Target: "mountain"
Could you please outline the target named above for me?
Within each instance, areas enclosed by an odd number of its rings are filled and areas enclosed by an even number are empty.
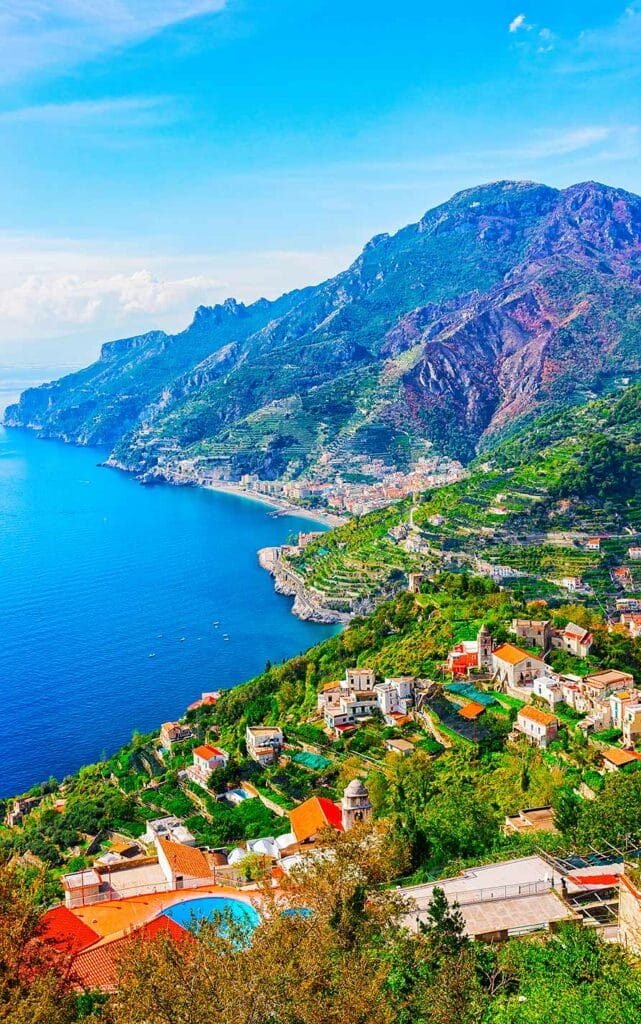
[[[348,270],[319,285],[247,306],[230,299],[220,306],[199,308],[190,327],[176,336],[157,332],[104,345],[99,361],[81,372],[24,393],[18,404],[7,409],[5,422],[77,443],[110,445],[119,464],[141,473],[153,468],[161,457],[184,456],[219,461],[231,475],[255,471],[266,477],[298,476],[325,454],[379,454],[403,468],[432,441],[437,451],[467,461],[490,440],[540,410],[581,401],[607,391],[618,379],[641,371],[641,197],[589,181],[561,191],[534,183],[506,181],[466,190],[395,234],[375,236]]]

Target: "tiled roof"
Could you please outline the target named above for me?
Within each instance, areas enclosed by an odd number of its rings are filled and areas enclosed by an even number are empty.
[[[193,754],[208,761],[214,757],[224,756],[223,752],[217,748],[207,745],[201,745],[193,750]]]
[[[189,933],[177,923],[163,915],[162,914],[132,934],[81,952],[75,959],[73,965],[74,978],[83,988],[92,989],[114,990],[118,979],[118,963],[129,945],[134,941],[139,939],[152,940],[161,933],[167,933],[175,940],[189,938]]]
[[[506,643],[499,646],[493,653],[493,655],[503,661],[515,666],[525,659],[540,660],[531,652],[525,651],[509,643]]]
[[[70,910],[62,905],[48,911],[40,921],[39,936],[43,941],[58,951],[69,954],[76,953],[98,941],[99,935],[90,927],[81,920]]]
[[[485,709],[483,705],[474,701],[470,701],[459,709],[458,714],[463,718],[472,720],[477,718]]]
[[[629,751],[614,747],[610,747],[603,751],[603,757],[616,766],[622,766],[641,759],[641,755],[633,751]]]
[[[341,808],[325,797],[313,797],[289,812],[289,816],[292,830],[298,842],[303,842],[313,837],[326,828],[331,827],[343,831]]]
[[[200,879],[213,876],[208,862],[204,855],[199,849],[161,838],[157,841],[167,860],[174,874]]]
[[[518,717],[523,717],[539,724],[548,726],[558,721],[555,715],[546,712],[534,706],[528,705],[519,710]]]

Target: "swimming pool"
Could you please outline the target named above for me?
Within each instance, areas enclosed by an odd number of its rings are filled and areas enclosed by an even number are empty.
[[[260,919],[259,915],[252,905],[235,898],[204,896],[199,898],[193,898],[175,904],[162,911],[164,915],[183,927],[195,931],[202,922],[211,921],[219,915],[230,916],[233,921],[249,931],[253,931],[259,923]]]

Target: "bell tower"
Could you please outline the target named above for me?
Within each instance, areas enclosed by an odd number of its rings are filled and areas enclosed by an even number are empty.
[[[341,802],[343,831],[347,831],[357,822],[368,820],[372,817],[372,807],[366,787],[361,780],[355,779],[346,786]]]

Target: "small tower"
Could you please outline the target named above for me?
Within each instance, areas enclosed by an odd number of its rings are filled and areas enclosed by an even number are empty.
[[[478,667],[490,671],[492,668],[492,657],[493,643],[491,635],[486,625],[482,624],[477,636],[478,652]]]
[[[372,807],[366,787],[360,779],[354,779],[346,786],[341,802],[343,831],[347,831],[357,822],[369,820],[372,814]]]

